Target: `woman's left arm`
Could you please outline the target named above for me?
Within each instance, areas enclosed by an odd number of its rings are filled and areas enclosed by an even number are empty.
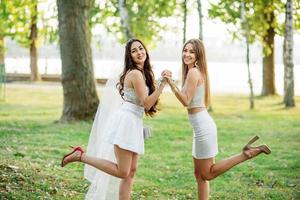
[[[187,107],[191,101],[196,91],[197,85],[199,80],[200,74],[199,70],[195,68],[191,68],[193,69],[190,69],[187,75],[185,86],[183,90],[181,91],[179,90],[173,80],[169,78],[167,80],[172,90],[177,98],[182,104],[183,106]]]

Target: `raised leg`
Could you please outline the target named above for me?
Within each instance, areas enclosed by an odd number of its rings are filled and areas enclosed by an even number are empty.
[[[130,171],[131,166],[133,157],[135,153],[132,152],[121,148],[115,145],[114,147],[115,155],[117,159],[117,163],[114,163],[110,161],[89,156],[84,153],[83,154],[79,151],[75,151],[71,154],[67,156],[63,159],[64,166],[69,163],[79,161],[92,166],[104,172],[116,177],[122,178],[126,178],[128,175]]]
[[[255,147],[251,147],[250,145],[256,141],[260,137],[256,136],[250,140],[245,146],[243,149],[242,153],[238,154],[226,159],[220,161],[216,163],[214,163],[214,158],[202,159],[196,159],[195,164],[199,165],[200,171],[201,176],[203,180],[211,180],[222,174],[238,164],[255,157],[262,153],[268,154],[272,153],[271,152],[270,148],[266,145],[262,145]]]
[[[237,155],[236,155],[218,162],[219,163],[214,163],[214,158],[202,159],[196,159],[195,164],[196,162],[200,169],[200,173],[203,180],[208,180],[208,181],[213,179],[227,171],[236,165],[244,161],[248,160],[248,158],[242,153]]]

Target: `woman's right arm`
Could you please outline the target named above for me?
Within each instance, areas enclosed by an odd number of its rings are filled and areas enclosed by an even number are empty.
[[[137,95],[142,103],[143,107],[147,110],[149,110],[155,103],[162,92],[164,87],[166,83],[162,83],[151,95],[148,95],[146,88],[146,86],[145,81],[141,72],[137,70],[134,70],[130,72],[132,77],[131,76],[131,81]]]

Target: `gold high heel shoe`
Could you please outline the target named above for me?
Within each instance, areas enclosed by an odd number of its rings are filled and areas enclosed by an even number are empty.
[[[252,158],[260,154],[261,153],[269,154],[271,153],[271,149],[265,144],[255,147],[253,147],[249,146],[259,139],[259,137],[258,136],[254,136],[243,148],[243,154],[250,159],[251,158]]]

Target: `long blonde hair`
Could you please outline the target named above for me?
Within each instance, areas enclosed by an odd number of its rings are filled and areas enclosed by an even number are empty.
[[[205,87],[205,103],[206,107],[209,107],[210,105],[210,88],[208,71],[207,66],[207,62],[204,45],[201,40],[197,39],[191,39],[186,42],[185,43],[183,47],[182,52],[187,44],[192,44],[194,50],[196,55],[196,60],[195,65],[200,71],[204,79]],[[184,85],[187,76],[188,70],[188,69],[187,65],[184,64],[183,57],[182,58],[182,85]]]

